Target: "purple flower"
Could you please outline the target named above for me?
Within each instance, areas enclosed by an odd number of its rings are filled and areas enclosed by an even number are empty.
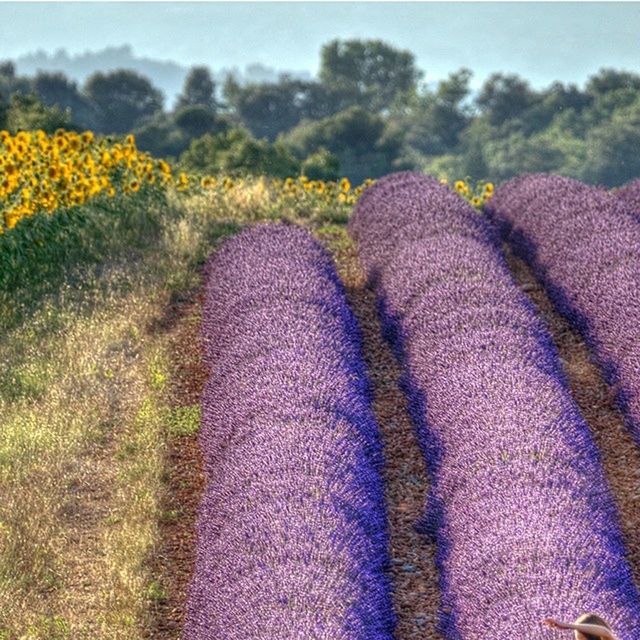
[[[432,482],[421,527],[437,539],[442,598],[441,629],[447,639],[551,637],[539,624],[547,616],[573,620],[586,611],[601,611],[623,640],[639,640],[640,600],[627,562],[616,511],[593,440],[568,390],[554,345],[530,303],[510,276],[494,230],[468,203],[433,178],[413,173],[399,173],[384,177],[367,190],[357,206],[349,228],[357,241],[363,264],[375,287],[384,327],[404,367],[404,385]],[[525,208],[533,197],[524,178],[505,186],[505,197]],[[554,225],[567,234],[571,226],[563,210],[553,209]],[[556,194],[568,193],[572,186],[560,178],[548,186]],[[523,217],[534,224],[539,212],[529,207]]]
[[[196,565],[190,591],[184,636],[186,640],[271,640],[298,639],[391,640],[395,622],[388,578],[388,533],[381,476],[382,456],[379,434],[370,405],[370,389],[362,356],[359,331],[328,252],[304,229],[283,225],[260,225],[229,239],[208,261],[203,326],[206,359],[211,373],[202,398],[203,422],[200,437],[209,482],[199,514]]]
[[[635,440],[640,444],[640,221],[624,199],[633,192],[634,182],[622,193],[611,194],[575,180],[537,173],[509,181],[499,188],[487,206],[487,214],[499,223],[517,252],[530,262],[558,308],[582,334],[597,358],[606,378],[617,392],[617,400]]]
[[[630,182],[618,189],[614,190],[613,194],[627,204],[637,218],[640,218],[640,177]]]

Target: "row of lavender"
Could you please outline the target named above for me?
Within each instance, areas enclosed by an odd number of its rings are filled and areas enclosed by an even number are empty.
[[[362,358],[359,332],[328,253],[303,229],[281,225],[261,225],[228,240],[208,263],[204,315],[205,356],[211,374],[203,395],[203,424],[201,434],[208,484],[199,514],[196,566],[191,586],[184,636],[186,640],[306,639],[347,640],[391,640],[394,621],[387,578],[388,544],[381,475],[382,456],[379,436],[370,405],[370,391]]]
[[[603,613],[624,640],[639,640],[640,601],[627,563],[616,512],[594,444],[563,379],[555,349],[531,305],[512,280],[490,225],[459,197],[430,176],[400,172],[379,181],[362,195],[350,225],[371,282],[375,287],[385,328],[404,364],[406,391],[433,484],[423,524],[438,540],[442,604],[442,631],[447,639],[541,637],[540,619],[550,615],[572,619],[589,610]]]
[[[583,335],[596,355],[608,381],[616,391],[618,401],[634,437],[640,444],[640,227],[634,203],[640,204],[640,184],[632,184],[615,195],[569,178],[542,174],[528,174],[505,183],[486,207],[487,214],[501,226],[515,250],[531,264],[559,309]]]
[[[640,178],[630,182],[616,191],[614,195],[624,202],[632,211],[636,218],[640,219]]]

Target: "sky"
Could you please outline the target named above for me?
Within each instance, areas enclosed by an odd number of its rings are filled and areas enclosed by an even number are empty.
[[[62,47],[72,55],[130,43],[136,56],[175,61],[182,65],[205,64],[213,70],[258,62],[277,69],[318,72],[321,45],[335,38],[377,38],[414,53],[418,67],[425,72],[425,81],[433,82],[464,66],[474,71],[473,86],[478,86],[492,71],[519,73],[538,88],[557,80],[581,84],[603,66],[640,72],[640,2],[607,3],[513,2],[347,2],[182,2],[22,3],[0,2],[0,59],[9,59],[41,49],[51,53]]]

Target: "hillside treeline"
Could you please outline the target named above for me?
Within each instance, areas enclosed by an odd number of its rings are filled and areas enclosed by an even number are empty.
[[[231,75],[218,87],[207,67],[192,67],[176,104],[167,105],[163,95],[146,77],[127,69],[94,73],[80,86],[61,73],[40,72],[33,77],[20,77],[11,62],[0,63],[0,129],[85,129],[104,134],[134,133],[140,149],[177,162],[190,171],[238,173],[262,173],[284,177],[302,172],[313,178],[332,179],[342,174],[357,182],[400,169],[417,169],[452,178],[464,176],[501,181],[523,172],[542,171],[557,173],[613,187],[640,175],[640,74],[606,68],[591,76],[583,87],[555,82],[542,90],[533,89],[526,79],[514,74],[493,73],[476,93],[470,90],[472,71],[462,68],[429,88],[412,52],[400,50],[378,40],[334,40],[322,46],[318,78],[310,82],[282,75],[277,83],[239,84]]]

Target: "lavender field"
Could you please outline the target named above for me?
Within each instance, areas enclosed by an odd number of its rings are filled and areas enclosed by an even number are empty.
[[[479,212],[453,190],[428,175],[407,172],[388,175],[366,189],[353,210],[348,229],[326,227],[313,234],[297,225],[257,224],[224,242],[206,263],[202,335],[207,380],[203,390],[200,440],[207,483],[198,516],[196,561],[189,591],[184,637],[190,640],[225,638],[286,639],[435,638],[447,640],[571,637],[571,632],[542,624],[547,617],[571,623],[585,613],[597,614],[620,640],[640,640],[640,510],[636,478],[640,477],[638,309],[640,222],[636,182],[614,193],[558,176],[530,174],[505,182]],[[576,365],[578,350],[596,363]]]

